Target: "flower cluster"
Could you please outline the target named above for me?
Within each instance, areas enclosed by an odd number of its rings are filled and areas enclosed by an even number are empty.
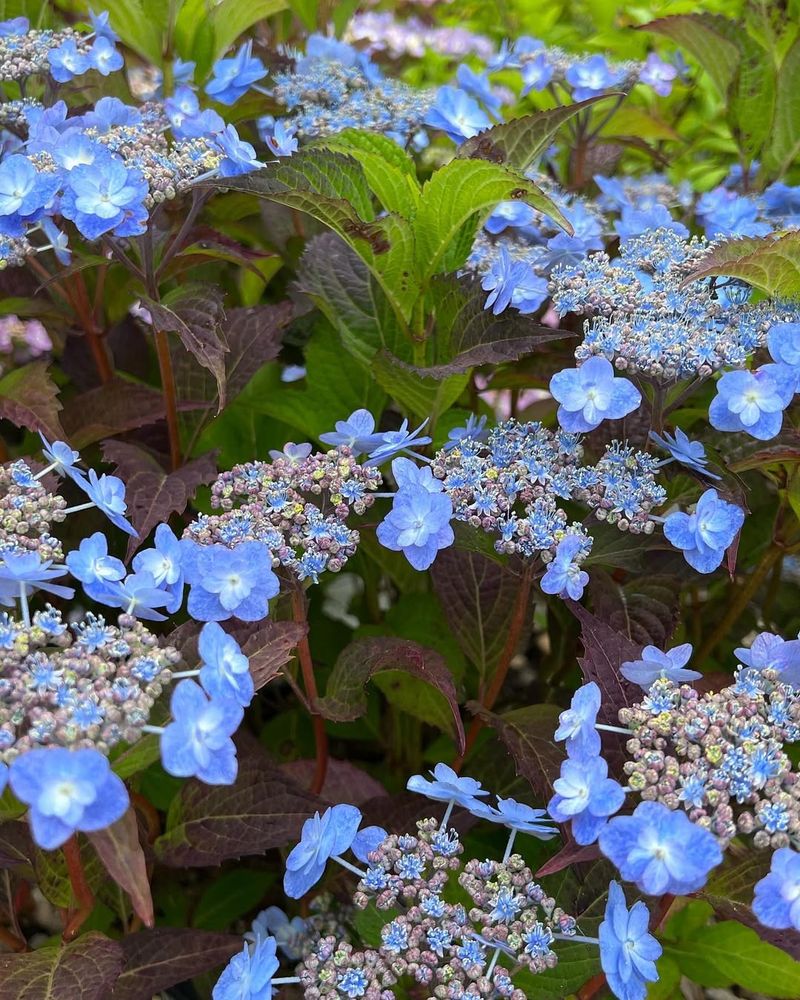
[[[484,60],[490,59],[495,51],[492,41],[486,37],[459,26],[432,26],[414,15],[402,21],[396,19],[391,11],[368,11],[355,14],[348,23],[344,37],[348,43],[366,43],[369,53],[378,52],[394,59],[408,56],[419,58],[428,50],[447,56],[460,57],[473,54]]]
[[[0,23],[0,82],[23,81],[32,76],[50,77],[57,82],[64,83],[93,70],[106,76],[122,67],[122,58],[114,46],[116,38],[108,23],[108,14],[91,15],[92,33],[82,33],[69,27],[58,30],[31,30],[28,18],[19,17]]]
[[[6,366],[16,367],[27,363],[33,359],[47,354],[51,351],[53,344],[43,324],[37,319],[23,320],[15,315],[8,315],[0,318],[0,376]]]
[[[360,948],[348,934],[325,933],[316,921],[289,920],[281,911],[267,911],[258,917],[243,951],[230,962],[213,991],[214,1000],[241,1000],[243,983],[257,981],[265,996],[274,985],[297,984],[308,1000],[339,997],[393,1000],[399,990],[416,984],[436,1000],[461,1000],[490,996],[524,1000],[525,992],[513,980],[520,969],[536,974],[558,966],[558,941],[579,941],[599,946],[601,963],[615,996],[627,1000],[642,995],[647,982],[657,979],[655,963],[662,949],[647,931],[648,913],[642,901],[629,910],[621,887],[613,881],[598,939],[579,934],[577,922],[538,884],[521,856],[511,851],[518,832],[544,838],[554,835],[542,812],[510,799],[498,799],[497,809],[484,801],[489,793],[471,778],[460,777],[445,764],[436,765],[429,780],[419,774],[409,780],[409,788],[448,806],[441,823],[434,818],[418,821],[415,833],[389,834],[379,828],[359,829],[362,814],[355,808],[342,803],[306,821],[300,842],[287,858],[286,888],[296,898],[319,881],[330,858],[360,878],[353,895],[355,906],[362,909],[373,903],[385,916],[378,945]],[[503,859],[462,859],[464,848],[456,831],[446,824],[455,805],[511,830]],[[291,962],[301,958],[292,976],[275,978],[278,947]],[[449,887],[456,880],[468,901],[451,903]],[[340,856],[348,848],[367,867],[364,871]]]

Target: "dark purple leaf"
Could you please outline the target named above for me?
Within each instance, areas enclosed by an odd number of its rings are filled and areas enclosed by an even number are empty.
[[[625,583],[618,583],[613,576],[595,567],[592,572],[589,590],[595,615],[612,628],[641,646],[652,644],[664,650],[677,625],[679,614],[680,580],[672,576],[653,575],[635,578]]]
[[[49,375],[46,361],[36,361],[10,371],[0,379],[0,419],[5,419],[20,427],[35,431],[41,431],[51,440],[63,437],[58,415],[61,407],[58,397],[58,388]]]
[[[108,1000],[123,966],[124,957],[121,945],[97,932],[89,932],[67,946],[48,946],[23,954],[0,955],[0,1000]]]
[[[114,378],[109,382],[73,398],[65,406],[62,417],[64,430],[71,444],[79,449],[100,440],[162,420],[165,416],[164,400],[161,392],[153,388],[119,378]]]
[[[483,678],[491,673],[505,647],[520,587],[520,578],[512,569],[481,553],[454,546],[440,551],[431,570],[434,587],[451,630],[465,654],[475,665]]]
[[[160,862],[171,867],[183,867],[217,865],[229,859],[262,854],[268,849],[285,846],[296,839],[305,820],[322,806],[321,800],[300,788],[276,767],[273,762],[248,744],[247,749],[239,748],[239,774],[233,786],[209,786],[195,780],[188,781],[182,788],[170,816],[171,825],[153,846]]]
[[[563,757],[563,751],[554,743],[553,735],[557,727],[560,710],[558,706],[545,704],[529,706],[499,715],[485,709],[477,702],[470,702],[467,706],[484,724],[494,729],[514,761],[517,773],[528,781],[535,793],[539,802],[543,805],[553,796],[552,783],[558,775]]]
[[[20,867],[29,867],[35,852],[28,824],[23,820],[7,820],[0,824],[0,868],[7,869],[12,869]]]
[[[125,482],[129,518],[139,534],[139,539],[130,538],[128,549],[128,558],[157,525],[168,520],[174,513],[181,514],[200,486],[211,482],[217,476],[216,452],[210,452],[187,463],[173,473],[167,473],[151,455],[134,445],[119,441],[108,441],[103,448],[104,459],[116,465],[116,472]]]
[[[580,846],[570,837],[562,849],[541,866],[535,874],[538,879],[556,873],[577,864],[594,861],[602,857],[597,843],[586,846]],[[567,830],[566,826],[561,829]]]
[[[238,935],[221,934],[199,930],[160,927],[125,936],[121,942],[124,958],[124,967],[112,992],[107,995],[111,1000],[148,1000],[177,984],[226,964],[242,947],[242,938]]]
[[[335,804],[343,802],[359,806],[365,803],[382,797],[387,805],[389,801],[386,791],[380,783],[369,774],[347,761],[330,759],[324,784],[320,794],[325,801]],[[314,760],[304,759],[289,762],[281,765],[281,770],[302,787],[309,787],[317,764]]]
[[[327,684],[325,696],[318,700],[318,708],[323,717],[339,722],[350,721],[362,716],[368,707],[364,687],[375,673],[388,670],[403,671],[433,686],[445,697],[452,713],[454,734],[462,753],[465,738],[452,675],[443,657],[437,652],[411,641],[392,637],[358,639],[348,645],[339,656]]]
[[[224,407],[226,392],[225,356],[228,350],[223,331],[224,313],[221,294],[216,288],[194,285],[181,290],[166,302],[158,303],[144,298],[143,303],[150,312],[154,328],[178,335],[184,347],[200,365],[210,371],[216,381],[218,396],[218,413]]]
[[[103,830],[87,835],[104,866],[115,882],[128,893],[136,913],[147,927],[152,927],[154,923],[153,903],[144,852],[140,843],[137,819],[133,806],[129,808],[122,818]]]
[[[300,640],[307,633],[307,626],[290,621],[274,622],[268,621],[243,644],[242,649],[249,660],[249,668],[257,691],[273,679],[292,658],[294,650]]]
[[[619,725],[618,710],[641,700],[641,690],[623,678],[619,670],[621,663],[639,659],[642,645],[617,631],[576,602],[566,601],[567,605],[581,624],[581,637],[584,650],[584,656],[578,661],[585,681],[595,681],[601,689],[602,703],[597,717],[602,723]]]

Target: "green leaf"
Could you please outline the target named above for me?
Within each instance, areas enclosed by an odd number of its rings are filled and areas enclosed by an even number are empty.
[[[776,98],[776,76],[773,53],[764,48],[744,32],[738,31],[736,37],[741,55],[729,96],[729,117],[733,134],[740,148],[748,159],[756,158],[772,132],[772,127]]]
[[[18,426],[35,431],[41,431],[52,440],[62,435],[58,414],[62,408],[58,398],[58,389],[48,372],[48,364],[43,361],[36,361],[12,369],[0,378],[0,419],[6,419]]]
[[[678,989],[681,977],[680,969],[675,961],[668,955],[663,953],[657,963],[658,981],[648,984],[647,993],[647,1000],[670,1000],[674,997],[682,997]]]
[[[726,97],[738,69],[740,58],[739,46],[729,36],[742,30],[733,22],[723,16],[706,13],[698,13],[672,16],[658,19],[641,26],[643,30],[659,33],[671,39],[691,53],[710,76],[722,96]]]
[[[193,915],[192,926],[200,929],[221,931],[230,927],[236,920],[245,916],[260,904],[268,888],[275,880],[275,876],[272,872],[234,869],[217,876],[205,890],[201,896]]]
[[[112,995],[114,986],[123,968],[124,954],[121,944],[93,931],[66,945],[48,945],[23,954],[0,954],[0,1000],[98,1000],[108,1000]]]
[[[772,297],[790,299],[800,296],[800,232],[790,231],[782,235],[761,237],[746,237],[716,244],[704,258],[697,268],[688,274],[683,283],[685,285],[695,280],[716,275],[742,279]]]
[[[760,939],[755,931],[735,921],[724,921],[695,931],[690,939],[665,945],[665,951],[679,966],[683,973],[702,986],[723,988],[734,985],[770,996],[776,1000],[793,1000],[800,995],[800,964],[778,948]]]
[[[411,366],[403,363],[387,351],[381,350],[372,361],[372,371],[378,384],[408,411],[421,419],[429,416],[433,422],[458,399],[469,382],[469,372],[452,375],[443,379],[434,378],[422,375]]]
[[[304,27],[310,31],[314,31],[317,26],[317,19],[319,4],[318,0],[288,0],[288,7],[302,23]]]
[[[152,764],[160,758],[159,737],[147,733],[131,746],[127,747],[115,756],[112,751],[112,769],[121,779],[126,779],[145,770]]]
[[[254,24],[287,8],[287,0],[219,0],[219,2],[212,4],[208,12],[208,19],[214,31],[215,49],[215,58],[221,55],[245,32]]]
[[[522,176],[498,164],[476,159],[454,159],[437,171],[424,186],[414,226],[416,238],[416,259],[420,274],[425,278],[441,272],[454,271],[464,263],[481,216],[505,199],[522,200],[553,218],[567,229],[571,228],[553,202],[534,184]]]
[[[605,94],[581,102],[527,115],[496,125],[465,141],[459,146],[456,156],[460,159],[480,159],[507,166],[521,172],[525,171],[546,150],[561,127],[578,113],[591,107],[595,104],[617,95]]]
[[[765,168],[771,177],[778,178],[782,176],[800,154],[800,88],[797,83],[800,78],[800,38],[798,38],[789,50],[780,67],[777,78],[774,117],[770,143],[765,154]]]
[[[163,59],[163,41],[166,36],[167,21],[166,12],[162,10],[160,17],[157,7],[145,0],[103,0],[102,10],[109,12],[111,25],[126,45],[148,61],[160,67]],[[80,5],[85,12],[97,5],[88,0]]]

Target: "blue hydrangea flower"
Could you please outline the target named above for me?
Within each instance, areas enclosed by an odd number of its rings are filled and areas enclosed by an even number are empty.
[[[150,573],[142,571],[125,576],[125,580],[97,583],[85,588],[87,592],[95,600],[110,607],[118,607],[139,618],[154,621],[163,621],[166,617],[154,609],[164,607],[169,600],[169,593],[156,586],[154,579]]]
[[[655,229],[667,229],[682,237],[689,237],[689,231],[683,224],[673,219],[668,209],[659,202],[645,207],[635,206],[624,206],[620,217],[614,224],[614,229],[622,241],[638,236]]]
[[[306,920],[298,916],[290,919],[286,913],[277,906],[270,906],[259,913],[253,921],[251,931],[244,934],[245,940],[254,942],[269,937],[273,937],[279,950],[291,961],[296,961],[301,958],[303,941],[309,935],[310,927]]]
[[[84,473],[75,467],[80,460],[80,454],[63,441],[55,441],[51,444],[43,434],[39,432],[43,447],[43,454],[48,463],[48,471],[51,469],[59,475],[68,477],[76,481],[85,479]]]
[[[510,304],[523,314],[528,314],[537,310],[548,297],[548,281],[536,275],[529,263],[523,260],[514,260],[504,246],[481,279],[481,287],[490,293],[484,305],[485,310],[491,307],[494,315],[500,315]]]
[[[278,119],[274,124],[270,132],[263,135],[264,142],[273,154],[279,157],[290,157],[298,148],[295,128],[283,119]]]
[[[552,818],[559,823],[570,822],[573,835],[579,846],[593,843],[606,825],[609,817],[618,811],[624,803],[625,793],[620,784],[608,776],[608,767],[605,760],[600,756],[574,759],[568,758],[562,763],[560,776],[553,784],[555,793],[548,805],[548,810]]]
[[[639,660],[623,662],[620,667],[621,674],[628,680],[648,690],[655,680],[663,677],[677,684],[700,679],[703,675],[696,671],[684,668],[691,658],[693,650],[692,643],[685,643],[665,652],[652,645],[644,646]]]
[[[284,878],[284,889],[289,898],[299,898],[309,891],[320,879],[330,858],[340,855],[350,848],[356,836],[362,817],[360,810],[349,804],[340,804],[327,809],[321,816],[318,812],[304,822],[300,841],[286,858],[286,872]]]
[[[566,70],[565,78],[572,88],[572,99],[577,102],[585,100],[611,89],[622,81],[624,77],[624,69],[611,69],[603,55],[597,54],[572,65]]]
[[[553,78],[554,68],[548,60],[546,53],[541,52],[524,64],[521,71],[523,86],[521,93],[522,98],[532,91],[540,92],[546,88]]]
[[[335,425],[335,432],[327,432],[320,435],[320,441],[335,447],[344,445],[352,449],[356,456],[369,452],[382,443],[382,435],[375,432],[375,417],[366,409],[355,410],[345,421],[337,421]]]
[[[491,213],[484,224],[485,230],[493,235],[498,235],[508,228],[519,228],[531,225],[536,218],[536,214],[532,207],[523,201],[513,200],[500,202]]]
[[[261,80],[268,74],[261,59],[252,55],[253,41],[248,39],[233,57],[218,60],[213,66],[212,77],[205,87],[206,93],[215,100],[223,104],[232,105],[251,88],[251,86]]]
[[[399,490],[395,496],[392,509],[377,529],[377,538],[384,547],[394,551],[402,551],[409,563],[417,570],[427,570],[434,561],[439,550],[453,544],[454,536],[450,521],[453,515],[452,499],[443,493],[433,493],[423,487],[411,486]]]
[[[600,753],[601,745],[600,735],[595,727],[598,712],[601,705],[601,695],[600,688],[593,680],[579,687],[573,695],[569,709],[562,712],[559,717],[559,725],[554,734],[554,740],[566,740],[566,749],[569,756],[579,758],[583,756],[593,757]]]
[[[212,991],[212,1000],[270,1000],[273,994],[272,980],[279,967],[279,962],[276,956],[276,940],[270,937],[257,939],[252,949],[245,944],[242,951],[233,957],[224,970]]]
[[[214,136],[214,141],[218,148],[222,151],[223,155],[218,167],[220,177],[233,177],[248,173],[262,165],[258,162],[254,146],[240,138],[237,131],[233,125],[228,124],[221,132]]]
[[[671,93],[673,82],[678,75],[678,70],[673,64],[664,61],[655,53],[649,53],[639,75],[640,82],[650,86],[658,96],[666,97]]]
[[[498,797],[496,809],[486,802],[473,801],[470,807],[470,812],[476,816],[507,827],[512,830],[530,835],[543,840],[549,839],[556,835],[557,831],[551,823],[546,810],[533,808],[512,798],[505,799]]]
[[[601,964],[610,988],[618,1000],[645,1000],[648,982],[658,981],[658,975],[655,964],[662,952],[661,944],[648,932],[649,912],[644,902],[639,900],[628,910],[623,890],[616,881],[611,881],[609,888],[608,899],[603,920],[598,930]]]
[[[567,369],[555,374],[550,381],[550,392],[560,404],[557,415],[559,423],[564,430],[580,433],[594,430],[604,419],[619,419],[636,410],[641,405],[641,393],[627,378],[615,377],[613,365],[604,357],[591,357],[576,369]]]
[[[185,543],[184,560],[184,576],[191,587],[186,607],[190,615],[200,621],[220,621],[235,617],[245,621],[260,621],[268,616],[269,600],[279,594],[280,584],[272,568],[271,552],[262,542],[248,541],[231,548],[221,544],[206,546],[191,542]]]
[[[677,511],[667,516],[664,523],[664,535],[671,544],[682,551],[685,559],[698,572],[709,573],[715,570],[722,562],[725,552],[734,540],[744,521],[744,511],[739,507],[722,500],[713,488],[702,493],[693,514]]]
[[[774,929],[792,929],[800,932],[800,854],[788,847],[782,847],[772,854],[770,872],[756,884],[752,909],[761,924]]]
[[[128,168],[119,157],[110,155],[96,159],[91,165],[78,165],[67,174],[66,185],[61,201],[61,214],[74,222],[81,234],[92,241],[113,230],[118,235],[133,236],[143,233],[148,214],[143,202],[148,193],[148,184],[137,168]]]
[[[61,597],[70,598],[74,596],[74,588],[52,583],[53,580],[65,575],[67,569],[52,565],[52,560],[42,561],[36,550],[19,552],[7,551],[0,553],[0,600],[16,600],[22,592],[29,596],[36,589]]]
[[[173,721],[165,727],[160,736],[161,759],[164,769],[175,777],[196,777],[208,784],[229,785],[235,781],[238,768],[235,746],[231,738],[238,728],[243,718],[242,708],[237,702],[227,698],[209,698],[200,686],[190,679],[180,681],[173,691],[170,706]]]
[[[50,850],[60,847],[75,831],[90,832],[101,830],[120,819],[129,806],[128,794],[123,782],[111,769],[108,758],[95,749],[87,748],[72,750],[55,747],[29,750],[15,758],[10,768],[9,781],[14,794],[29,807],[29,818],[34,839],[40,847]]]
[[[764,632],[755,637],[749,649],[741,647],[735,649],[734,653],[739,661],[747,667],[760,671],[770,668],[779,672],[780,680],[800,688],[800,639],[787,640],[771,633]]]
[[[387,431],[379,434],[380,443],[369,454],[370,464],[378,465],[392,457],[406,451],[413,453],[412,448],[421,446],[431,443],[431,437],[420,434],[428,422],[427,418],[414,430],[408,431],[408,420],[404,419],[399,429],[395,431]]]
[[[710,240],[748,236],[767,236],[772,230],[771,224],[759,220],[760,210],[757,202],[753,198],[737,195],[735,192],[720,186],[704,194],[698,200],[696,210],[698,218],[704,227],[706,237]]]
[[[645,893],[655,895],[667,893],[683,895],[696,891],[704,885],[711,870],[722,861],[722,852],[716,839],[708,830],[693,823],[682,809],[672,810],[658,802],[644,801],[639,803],[632,815],[614,817],[600,833],[599,842],[601,851],[615,864],[624,880],[633,882]]]
[[[454,803],[470,810],[475,799],[487,796],[489,792],[483,789],[480,782],[472,778],[458,775],[454,770],[444,763],[438,763],[430,773],[434,781],[427,780],[423,775],[414,775],[407,781],[407,789],[439,802]]]
[[[780,430],[783,419],[783,410],[789,405],[795,392],[796,374],[787,365],[767,364],[754,371],[740,370],[728,372],[717,381],[717,394],[709,408],[709,421],[716,429],[724,431],[743,431],[760,440],[768,440],[776,436]]]
[[[767,343],[770,354],[774,362],[795,368],[800,366],[800,323],[779,323],[772,325],[767,335]]]
[[[122,55],[117,50],[112,41],[104,36],[98,36],[88,54],[88,62],[90,67],[96,70],[103,76],[107,76],[111,73],[122,69],[124,62]]]
[[[99,531],[80,542],[78,549],[67,554],[65,562],[72,576],[81,581],[88,595],[95,600],[92,590],[98,590],[94,585],[123,580],[127,572],[123,561],[108,555],[108,543],[106,537]]]
[[[585,550],[586,542],[580,535],[568,535],[557,544],[555,556],[548,565],[546,571],[539,582],[543,592],[579,601],[589,580],[589,574],[580,568],[580,564],[576,560]]]
[[[135,572],[147,572],[153,577],[156,587],[163,589],[170,596],[165,606],[168,613],[173,614],[180,608],[183,598],[184,581],[183,566],[183,547],[167,524],[160,524],[156,529],[154,539],[156,547],[139,552],[134,558],[132,565]]]
[[[670,454],[670,458],[659,464],[664,465],[674,460],[691,469],[710,478],[717,479],[722,478],[706,469],[708,461],[703,443],[696,441],[691,441],[681,428],[676,428],[674,437],[666,431],[663,436],[651,430],[649,437]]]
[[[410,459],[403,457],[398,457],[392,461],[392,472],[399,491],[416,488],[421,488],[433,493],[441,493],[444,488],[443,482],[434,477],[429,466],[418,466]]]
[[[489,433],[485,429],[487,421],[487,417],[483,415],[479,418],[471,413],[468,419],[466,425],[453,428],[448,433],[448,440],[444,445],[443,451],[449,451],[456,447],[460,447],[463,441],[470,439],[474,441],[484,441]]]
[[[86,480],[76,480],[77,484],[84,490],[92,504],[102,511],[116,527],[135,537],[138,533],[124,516],[127,509],[125,498],[125,486],[122,480],[115,476],[104,474],[98,476],[94,469],[90,469]]]
[[[14,154],[4,159],[0,165],[0,232],[10,236],[23,236],[26,222],[34,221],[55,195],[60,185],[59,172],[39,173],[27,157]]]
[[[425,122],[429,127],[443,131],[454,142],[458,144],[491,126],[491,121],[476,101],[462,90],[451,86],[444,86],[439,89],[434,103],[426,115]]]
[[[71,81],[74,77],[86,73],[90,67],[89,57],[78,49],[75,38],[67,38],[56,48],[50,49],[47,55],[51,75],[58,83],[65,83]]]
[[[93,32],[99,37],[107,38],[111,42],[115,42],[119,41],[119,37],[110,24],[110,15],[108,11],[102,11],[96,15],[91,9],[88,12],[89,19]]]
[[[496,117],[500,115],[501,102],[493,89],[487,73],[475,73],[467,64],[462,62],[457,69],[456,78],[458,84],[461,89],[475,98],[487,108],[489,112]]]
[[[213,698],[231,698],[243,707],[247,707],[252,700],[254,693],[254,683],[249,670],[249,661],[234,638],[226,633],[216,621],[205,623],[200,633],[198,641],[198,651],[201,662],[199,678],[204,689]]]

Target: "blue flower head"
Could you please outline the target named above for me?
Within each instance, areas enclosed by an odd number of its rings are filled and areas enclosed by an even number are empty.
[[[260,167],[254,147],[249,143],[240,138],[237,131],[233,125],[227,124],[223,130],[214,136],[214,142],[221,151],[223,155],[218,167],[220,176],[225,177],[240,176]]]
[[[457,69],[456,78],[460,88],[483,104],[494,117],[499,116],[501,106],[501,102],[493,89],[487,73],[475,73],[467,64],[462,62]]]
[[[453,507],[451,497],[439,492],[431,492],[423,486],[408,486],[400,489],[395,496],[392,509],[377,529],[377,538],[384,547],[394,551],[401,551],[416,570],[425,570],[433,563],[439,550],[453,544],[454,536],[450,521],[453,515]]]
[[[800,323],[778,323],[771,326],[767,336],[767,342],[770,354],[774,362],[792,367],[800,367]]]
[[[772,854],[770,872],[756,884],[752,910],[762,925],[775,929],[791,929],[800,932],[800,854],[789,847],[782,847]]]
[[[612,364],[604,357],[591,357],[576,369],[567,369],[555,374],[550,381],[550,392],[560,404],[557,415],[559,423],[563,429],[575,433],[591,431],[605,419],[619,419],[636,410],[641,403],[641,394],[629,379],[615,376]]]
[[[742,431],[760,440],[768,440],[776,436],[780,430],[783,419],[783,412],[793,398],[797,376],[791,367],[781,364],[767,364],[754,371],[740,370],[728,372],[721,377],[717,384],[717,394],[709,408],[709,421],[716,429],[724,431]]]
[[[499,202],[484,224],[486,231],[493,235],[498,235],[508,228],[517,228],[531,225],[536,217],[534,210],[527,203],[517,200]]]
[[[639,900],[628,910],[623,889],[614,880],[610,885],[604,919],[599,928],[600,954],[601,964],[610,988],[618,1000],[643,1000],[647,990],[647,983],[658,981],[658,975],[655,964],[662,952],[661,944],[648,932],[649,912],[644,902]]]
[[[500,315],[510,304],[522,314],[528,314],[537,310],[548,297],[548,281],[536,274],[530,264],[524,260],[514,260],[503,246],[482,279],[481,287],[490,293],[487,297],[484,308],[492,308],[493,315]]]
[[[707,470],[708,461],[702,441],[691,441],[681,428],[676,428],[674,437],[666,431],[663,436],[651,430],[649,437],[670,454],[671,458],[661,463],[663,465],[673,460],[677,461],[686,467],[714,479],[721,479],[719,476]]]
[[[269,600],[277,595],[280,587],[278,579],[273,571],[270,550],[260,541],[245,541],[230,549],[223,544],[201,545],[190,541],[184,543],[184,571],[186,580],[190,585],[187,609],[190,615],[200,621],[220,621],[235,617],[245,621],[260,621],[268,616]]]
[[[104,534],[97,532],[80,542],[78,549],[68,553],[65,562],[72,576],[81,581],[90,597],[93,597],[92,589],[94,585],[123,580],[126,574],[126,569],[123,561],[108,555],[108,543]]]
[[[392,457],[410,449],[431,443],[431,437],[420,434],[428,422],[427,418],[414,430],[408,431],[408,420],[404,419],[399,429],[395,431],[387,431],[379,434],[380,443],[369,454],[370,464],[380,464]]]
[[[261,80],[268,74],[261,59],[252,55],[253,41],[248,39],[233,57],[218,60],[213,66],[212,77],[205,87],[206,93],[215,100],[223,104],[232,105],[249,90],[251,86]]]
[[[382,443],[382,435],[375,432],[375,419],[367,409],[360,409],[355,411],[344,421],[337,421],[335,425],[335,432],[328,432],[320,435],[321,441],[334,447],[343,445],[351,448],[356,456],[369,452]]]
[[[111,40],[104,36],[98,36],[93,44],[88,54],[89,66],[104,76],[123,68],[124,62],[122,55],[117,50]]]
[[[671,93],[673,82],[678,75],[678,68],[671,63],[663,61],[657,54],[652,52],[648,54],[644,65],[640,72],[639,77],[640,82],[651,87],[657,95],[664,97]]]
[[[70,82],[75,76],[79,76],[87,72],[90,67],[89,57],[84,52],[80,51],[74,38],[67,38],[57,47],[52,49],[47,53],[47,57],[53,79],[60,83]]]
[[[43,434],[39,432],[43,447],[43,455],[50,466],[59,476],[67,476],[75,481],[85,479],[84,473],[76,467],[76,463],[80,461],[80,454],[63,441],[55,441],[51,444]]]
[[[567,755],[574,757],[586,756],[590,757],[599,755],[601,747],[600,735],[595,727],[597,716],[601,703],[601,695],[600,688],[593,680],[579,687],[573,695],[569,709],[559,715],[559,725],[554,735],[555,741],[566,740]]]
[[[548,805],[548,810],[552,818],[559,823],[571,822],[572,834],[579,845],[587,845],[593,843],[607,823],[609,817],[618,811],[624,802],[625,794],[620,784],[608,776],[607,762],[599,756],[574,759],[567,758],[562,764],[560,776],[553,784],[555,794]]]
[[[497,808],[480,801],[474,801],[470,807],[471,814],[495,823],[507,826],[509,829],[527,834],[543,840],[549,839],[556,835],[557,831],[549,820],[546,810],[533,808],[512,798],[505,799],[497,797]]]
[[[800,689],[800,639],[786,640],[771,633],[764,632],[756,636],[749,649],[740,647],[734,651],[738,660],[747,667],[760,671],[770,669],[778,671],[780,680]]]
[[[35,842],[47,851],[60,847],[75,831],[90,832],[101,830],[120,819],[128,808],[129,798],[123,782],[111,769],[108,759],[97,750],[89,748],[70,750],[60,747],[30,750],[18,756],[11,765],[9,779],[14,794],[29,807],[29,818]]]
[[[300,898],[321,879],[329,858],[340,855],[351,847],[356,836],[362,817],[360,810],[349,804],[339,804],[328,809],[321,815],[317,813],[304,822],[300,841],[287,856],[284,889],[289,898]]]
[[[148,193],[148,184],[138,168],[128,168],[119,156],[110,155],[98,157],[91,165],[78,165],[67,173],[66,185],[61,201],[61,214],[74,222],[81,234],[91,241],[111,231],[120,236],[139,235],[144,232],[147,215],[144,200]]]
[[[59,597],[70,598],[74,596],[74,588],[52,583],[53,580],[65,575],[67,569],[52,566],[52,560],[42,561],[37,551],[23,551],[19,552],[7,551],[0,553],[0,602],[3,598],[15,600],[20,596],[23,589],[28,596],[35,590],[41,590]]]
[[[261,937],[251,949],[246,943],[242,951],[233,957],[214,986],[212,993],[212,1000],[269,1000],[273,994],[271,982],[279,967],[279,962],[276,956],[276,940],[270,937]]]
[[[603,55],[597,54],[579,62],[575,63],[566,70],[565,79],[572,87],[572,99],[577,102],[582,101],[608,90],[621,83],[624,77],[624,69],[611,69]]]
[[[682,551],[687,562],[700,573],[710,573],[721,564],[726,550],[733,542],[744,521],[744,513],[741,508],[720,498],[714,488],[703,492],[693,514],[676,511],[667,516],[664,525],[664,535],[671,544]]]
[[[599,842],[601,851],[615,864],[624,880],[634,882],[643,892],[653,895],[671,894],[684,895],[699,889],[704,885],[711,869],[722,862],[722,852],[716,839],[708,830],[693,823],[682,809],[671,810],[660,802],[644,801],[639,803],[632,815],[614,817],[600,833]]]
[[[287,914],[277,906],[270,906],[259,913],[253,922],[251,931],[245,934],[245,939],[253,942],[270,937],[274,937],[278,949],[291,961],[296,961],[301,958],[303,941],[309,935],[310,929],[309,924],[301,917],[289,918]]]
[[[165,607],[169,614],[176,613],[182,604],[184,584],[183,563],[183,547],[167,524],[160,524],[156,529],[154,538],[156,547],[141,551],[134,557],[132,565],[135,572],[145,572],[151,574],[156,587],[164,590],[169,595]]]
[[[678,685],[702,678],[702,673],[685,668],[691,657],[693,650],[692,644],[686,643],[664,652],[651,645],[643,647],[640,660],[623,662],[620,667],[621,674],[628,680],[648,690],[655,680],[665,678]]]
[[[208,784],[225,785],[234,783],[238,769],[235,746],[231,738],[240,725],[243,715],[242,707],[232,699],[209,697],[194,681],[186,679],[179,682],[173,691],[170,706],[173,721],[166,726],[160,737],[161,758],[165,771],[177,777],[196,777]]]
[[[521,73],[523,82],[523,86],[520,97],[524,97],[532,91],[540,92],[546,88],[553,78],[554,68],[548,60],[546,53],[541,52],[523,65]]]
[[[290,157],[298,148],[295,128],[283,119],[278,119],[274,124],[270,132],[263,134],[264,143],[274,155],[280,157]]]
[[[430,773],[434,781],[427,780],[423,775],[415,775],[408,779],[407,786],[408,790],[415,792],[435,801],[444,802],[452,802],[470,810],[475,799],[487,796],[489,792],[483,789],[481,785],[477,780],[467,777],[459,776],[454,770],[444,763],[438,763]]]
[[[170,599],[167,592],[156,586],[155,581],[150,573],[143,571],[127,575],[124,580],[93,584],[85,587],[86,591],[95,600],[110,607],[118,607],[139,618],[154,621],[163,621],[166,617],[154,609],[163,608]]]
[[[454,142],[458,144],[491,126],[491,121],[476,101],[461,89],[450,86],[444,86],[439,89],[434,103],[426,115],[425,122],[429,127],[443,131]]]
[[[580,568],[578,558],[585,554],[587,542],[581,535],[569,534],[558,543],[555,556],[549,564],[540,582],[541,591],[550,594],[556,594],[564,598],[568,597],[576,601],[580,599],[589,580],[589,574]]]
[[[75,480],[88,496],[90,501],[102,511],[115,526],[135,537],[138,533],[124,516],[127,509],[125,498],[125,486],[122,480],[115,476],[104,474],[98,476],[94,469],[90,469],[87,480]]]
[[[213,698],[229,698],[244,707],[249,706],[254,694],[254,683],[250,673],[248,659],[242,652],[236,640],[225,632],[217,622],[212,621],[205,624],[201,630],[198,642],[198,652],[201,660],[200,681],[207,694]]]

